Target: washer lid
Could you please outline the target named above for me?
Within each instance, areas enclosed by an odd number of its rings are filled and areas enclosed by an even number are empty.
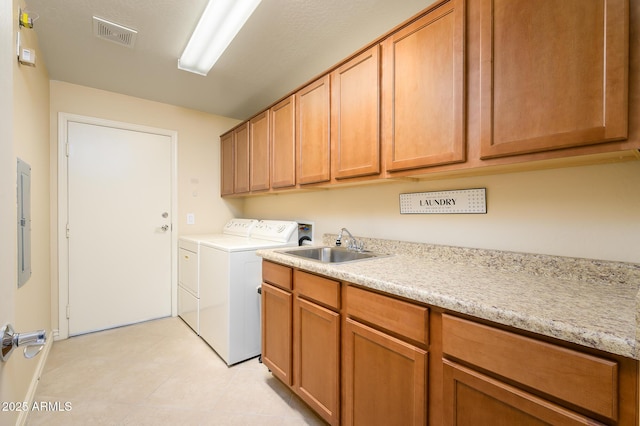
[[[284,243],[293,241],[297,241],[297,235],[298,223],[291,221],[267,220],[261,220],[256,224],[251,233],[251,238],[260,239]]]

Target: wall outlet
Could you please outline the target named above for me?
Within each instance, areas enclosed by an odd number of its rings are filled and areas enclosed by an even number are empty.
[[[191,225],[195,224],[195,215],[192,213],[188,213],[187,216],[187,225]]]

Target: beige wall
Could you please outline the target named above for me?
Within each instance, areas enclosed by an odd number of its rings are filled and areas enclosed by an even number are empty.
[[[15,309],[14,299],[16,290],[15,285],[16,276],[15,245],[16,241],[14,216],[16,212],[15,204],[14,183],[16,168],[13,156],[13,63],[14,59],[13,22],[13,5],[9,2],[0,2],[0,76],[0,94],[0,158],[0,326],[4,326],[6,322],[13,322]],[[6,362],[0,362],[0,401],[9,401],[22,398],[15,386],[21,381],[15,378],[17,371],[16,362],[10,360]],[[0,425],[6,422],[15,423],[17,413],[6,413],[0,412]]]
[[[324,233],[336,233],[343,227],[347,227],[354,235],[459,246],[633,262],[640,264],[640,161],[626,163],[598,165],[445,180],[401,183],[252,198],[246,201],[244,213],[248,217],[273,218],[315,221],[317,239]],[[399,210],[399,193],[472,188],[487,187],[487,215],[400,215]]]
[[[58,128],[58,113],[68,113],[170,130],[177,132],[177,178],[178,216],[173,222],[177,227],[179,235],[201,233],[221,229],[228,219],[242,214],[243,200],[224,200],[220,198],[219,147],[219,135],[237,124],[237,120],[222,117],[183,108],[58,81],[50,81],[51,145],[51,188],[54,200],[57,196]],[[58,296],[57,267],[54,260],[52,279],[53,283],[52,287],[53,323],[56,329],[58,322]],[[57,205],[53,205],[51,211],[51,221],[54,232],[52,244],[55,255],[57,244]],[[195,225],[186,225],[186,213],[193,213],[195,217]]]
[[[49,221],[50,200],[49,183],[50,174],[49,165],[49,78],[45,64],[40,59],[34,67],[15,64],[14,73],[14,155],[31,165],[32,262],[32,275],[29,281],[18,290],[16,297],[16,328],[23,330],[43,328],[50,325],[50,234]],[[36,33],[32,30],[22,29],[21,34],[22,43],[28,47],[37,48]],[[38,50],[35,57],[43,57]]]
[[[13,49],[10,73],[12,81],[13,95],[11,100],[13,133],[13,154],[11,159],[14,190],[13,195],[12,217],[16,218],[15,195],[15,167],[16,156],[31,165],[32,261],[32,275],[25,285],[14,291],[13,324],[17,332],[24,332],[39,329],[51,330],[50,292],[50,240],[49,217],[50,204],[49,181],[49,79],[46,67],[42,61],[38,61],[36,67],[19,65],[15,59],[15,51]],[[0,401],[26,401],[29,386],[36,373],[41,357],[29,360],[24,358],[20,350],[16,350],[0,371]],[[35,32],[27,29],[21,29],[22,46],[36,50],[36,57],[41,57]],[[18,416],[18,412],[0,412],[0,424],[14,424]],[[13,0],[11,16],[17,18],[19,7],[25,8],[24,2]],[[8,29],[14,38],[19,29],[16,19],[11,19],[13,26]],[[14,219],[14,234],[10,236],[14,253],[16,248],[15,223]],[[8,285],[15,286],[15,279]],[[13,268],[16,268],[14,257]]]

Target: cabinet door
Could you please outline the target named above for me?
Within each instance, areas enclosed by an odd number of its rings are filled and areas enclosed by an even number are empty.
[[[233,132],[226,133],[220,137],[221,157],[221,195],[232,195],[234,192],[234,173],[235,169],[234,164],[234,151]]]
[[[380,170],[380,81],[379,44],[343,65],[331,74],[331,118],[332,174],[337,179],[378,174]]]
[[[626,138],[628,109],[628,0],[542,0],[533,2],[528,0],[481,0],[481,47],[480,58],[481,158],[487,158],[541,151]]]
[[[340,318],[339,314],[298,297],[294,301],[294,357],[295,385],[298,395],[330,424],[338,425],[340,420],[339,411],[339,360]]]
[[[330,98],[330,79],[328,75],[301,89],[296,95],[297,118],[296,135],[296,140],[298,160],[298,183],[305,184],[325,182],[330,179],[330,116],[329,112],[330,106],[329,102]]]
[[[269,190],[269,112],[268,110],[261,113],[249,121],[250,147],[250,190],[253,191]]]
[[[427,417],[426,407],[427,371],[427,353],[416,347],[347,318],[345,325],[344,356],[343,360],[345,407],[344,421],[346,425],[379,426],[396,425],[425,425]]]
[[[292,386],[293,382],[292,369],[292,294],[279,289],[263,282],[262,287],[262,361],[271,371],[277,377],[287,385]]]
[[[444,359],[444,382],[443,386],[444,396],[444,425],[475,426],[516,425],[520,426],[567,425],[592,425],[600,423],[517,389],[504,383]]]
[[[465,161],[464,106],[464,13],[462,0],[451,0],[383,41],[383,142],[386,147],[386,171],[396,171]]]
[[[234,194],[249,192],[250,187],[249,180],[249,166],[250,162],[249,151],[249,128],[248,122],[234,130],[234,162],[235,166],[234,175]]]
[[[292,95],[272,107],[270,111],[270,134],[272,155],[271,160],[271,188],[281,188],[292,187],[296,185],[295,138],[295,96]]]

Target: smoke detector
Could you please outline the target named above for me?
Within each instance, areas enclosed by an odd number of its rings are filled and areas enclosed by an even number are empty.
[[[93,32],[96,37],[122,45],[131,48],[133,48],[137,35],[137,31],[113,22],[108,21],[99,17],[93,16]]]

